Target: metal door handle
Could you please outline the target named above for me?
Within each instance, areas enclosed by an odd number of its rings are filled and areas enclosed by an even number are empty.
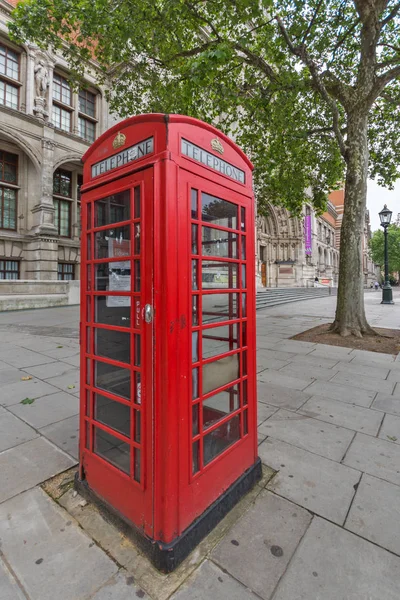
[[[146,323],[151,323],[153,320],[153,309],[152,305],[148,304],[145,305],[144,314],[144,318]]]

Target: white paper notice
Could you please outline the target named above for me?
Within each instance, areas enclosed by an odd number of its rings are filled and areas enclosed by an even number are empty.
[[[109,286],[108,291],[129,292],[131,291],[131,275],[121,275],[112,271],[109,275]],[[122,296],[107,296],[106,305],[108,307],[127,307],[131,306],[131,301],[130,297]]]

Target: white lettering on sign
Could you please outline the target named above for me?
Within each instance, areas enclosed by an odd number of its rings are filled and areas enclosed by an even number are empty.
[[[151,137],[112,156],[93,165],[91,171],[92,177],[96,177],[116,168],[124,165],[128,163],[139,159],[153,152],[154,150],[154,138]]]
[[[218,157],[199,147],[181,138],[181,150],[182,154],[187,156],[241,183],[245,184],[245,173],[240,169],[230,164]]]

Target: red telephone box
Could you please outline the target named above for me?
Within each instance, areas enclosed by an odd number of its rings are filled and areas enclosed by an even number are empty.
[[[251,162],[231,140],[208,124],[180,115],[152,114],[129,118],[102,135],[84,155],[84,183],[82,190],[81,365],[80,471],[77,485],[81,492],[90,495],[123,521],[160,570],[171,571],[261,476],[261,464],[257,454],[256,411],[255,294],[255,225]]]

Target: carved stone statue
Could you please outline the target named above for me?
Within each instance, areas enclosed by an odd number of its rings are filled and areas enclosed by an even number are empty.
[[[35,68],[35,89],[37,98],[46,98],[47,91],[49,84],[49,71],[45,65],[43,60],[40,60]]]

